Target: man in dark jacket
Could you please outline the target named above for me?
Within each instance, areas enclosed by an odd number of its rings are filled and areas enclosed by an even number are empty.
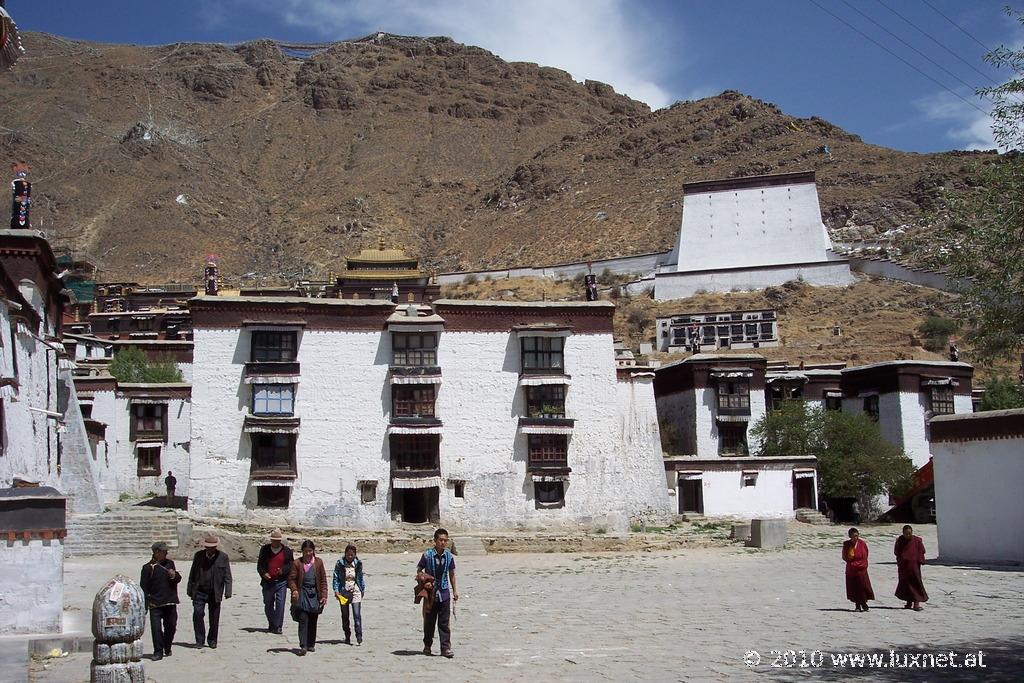
[[[194,554],[187,585],[187,593],[193,602],[193,623],[197,648],[207,644],[211,648],[216,648],[219,628],[220,605],[223,599],[230,598],[232,593],[232,581],[229,558],[227,554],[217,549],[219,541],[215,535],[207,535],[203,543],[204,549]],[[209,610],[209,632],[208,637],[204,621],[207,605]]]
[[[280,529],[274,529],[270,535],[270,543],[262,546],[259,553],[257,567],[261,582],[264,603],[269,633],[282,634],[285,609],[288,592],[288,575],[294,560],[292,550],[282,543],[283,535]]]
[[[162,541],[152,544],[153,555],[151,561],[143,566],[140,579],[140,585],[145,594],[146,606],[149,611],[153,645],[153,654],[152,659],[156,661],[172,654],[172,642],[176,631],[178,595],[176,586],[183,578],[176,571],[174,561],[167,559],[169,546]]]

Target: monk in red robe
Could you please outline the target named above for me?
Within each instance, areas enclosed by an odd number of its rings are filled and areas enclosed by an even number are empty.
[[[928,601],[928,595],[924,587],[921,571],[921,566],[925,561],[925,549],[921,538],[914,535],[911,525],[903,526],[902,535],[895,541],[894,552],[897,560],[898,576],[898,583],[895,594],[900,599],[906,602],[904,608],[919,611],[923,609],[919,603]]]
[[[854,603],[856,612],[864,612],[868,611],[867,601],[875,599],[871,583],[868,574],[868,546],[859,536],[859,531],[855,528],[851,528],[848,533],[850,539],[844,542],[842,550],[842,557],[846,564],[846,587],[847,599]]]

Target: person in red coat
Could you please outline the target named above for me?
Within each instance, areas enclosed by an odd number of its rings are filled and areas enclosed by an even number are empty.
[[[848,533],[850,539],[844,542],[842,550],[842,557],[846,564],[846,587],[847,599],[854,603],[856,612],[868,611],[867,601],[875,599],[868,573],[868,546],[859,536],[859,531],[855,528],[851,528]]]
[[[898,583],[895,593],[896,597],[906,602],[904,608],[919,611],[923,609],[920,604],[929,600],[928,595],[923,584],[921,568],[925,561],[925,549],[921,538],[914,535],[911,525],[905,525],[895,543],[894,552],[897,560],[898,576]]]

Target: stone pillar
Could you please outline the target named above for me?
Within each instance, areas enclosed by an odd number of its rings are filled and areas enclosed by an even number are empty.
[[[124,575],[115,575],[97,594],[94,600],[92,614],[92,631],[95,638],[92,662],[90,668],[90,683],[145,683],[144,668],[141,659],[143,652],[142,637],[144,633],[146,612],[144,594],[140,586]]]

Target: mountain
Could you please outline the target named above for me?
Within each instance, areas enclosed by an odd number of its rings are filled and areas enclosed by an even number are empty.
[[[975,165],[996,159],[995,153],[913,154],[870,145],[824,120],[793,118],[773,105],[733,91],[655,111],[596,81],[576,82],[565,71],[526,63],[509,63],[484,50],[441,37],[423,38],[383,34],[322,46],[289,46],[263,40],[239,45],[181,44],[153,47],[98,44],[31,32],[23,36],[27,53],[10,73],[0,74],[0,149],[4,158],[29,162],[34,184],[33,223],[57,243],[98,264],[101,280],[197,280],[205,254],[217,254],[227,279],[254,272],[276,278],[324,277],[343,268],[343,258],[383,239],[422,256],[428,267],[448,270],[557,262],[669,249],[679,228],[683,182],[812,168],[817,171],[824,220],[838,239],[866,239],[913,224],[932,208],[941,189],[969,187]]]

